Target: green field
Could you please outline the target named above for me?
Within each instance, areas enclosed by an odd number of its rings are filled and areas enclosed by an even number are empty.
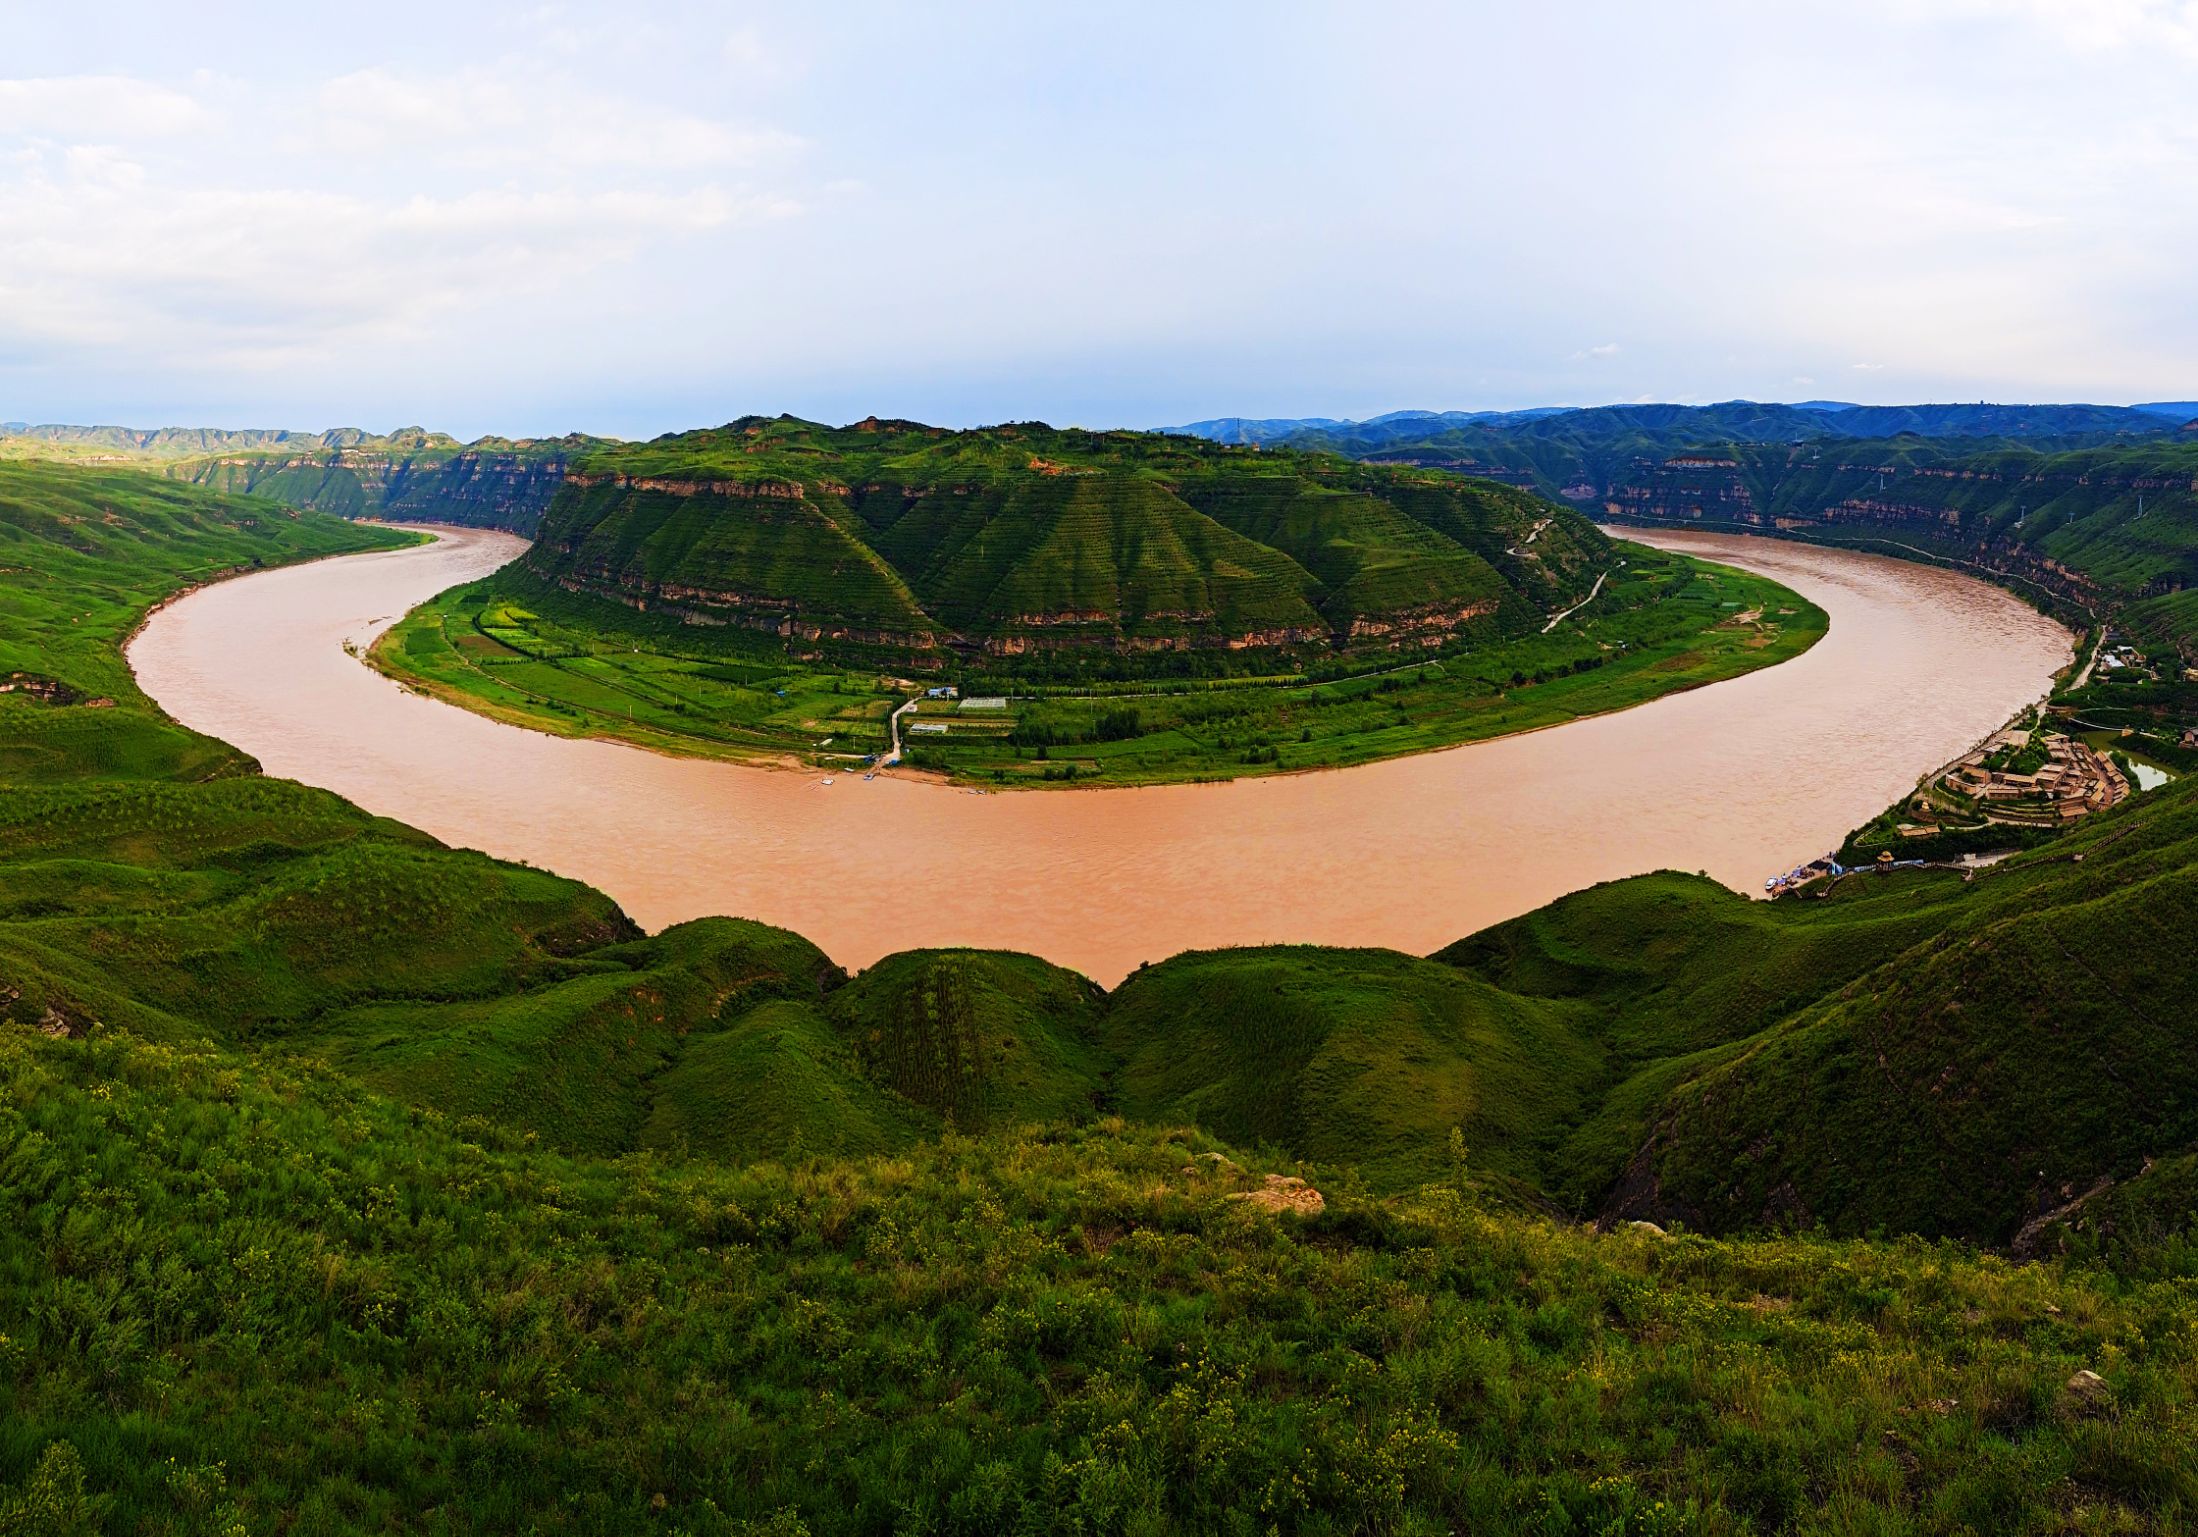
[[[566,735],[600,735],[700,755],[846,765],[887,750],[887,715],[945,677],[956,681],[963,700],[925,700],[902,721],[906,762],[965,781],[1010,786],[1151,784],[1338,767],[1530,730],[1633,705],[1790,659],[1823,634],[1823,611],[1768,579],[1627,543],[1600,595],[1553,631],[1454,643],[1402,662],[1391,656],[1329,658],[1309,668],[1280,657],[1266,676],[1067,682],[1029,679],[1012,668],[977,662],[915,681],[820,660],[796,661],[760,636],[676,624],[653,626],[623,607],[566,593],[515,568],[445,594],[415,610],[376,644],[373,660],[392,675],[498,718]],[[1004,708],[971,708],[968,699],[1004,699]]]
[[[2178,782],[1979,876],[1858,877],[1824,898],[1759,903],[1674,873],[1604,885],[1425,957],[1301,947],[1182,955],[1106,991],[1031,957],[965,950],[900,954],[851,978],[798,935],[726,917],[643,935],[600,892],[461,850],[288,781],[164,720],[131,684],[118,644],[151,601],[217,571],[373,546],[395,536],[128,474],[0,466],[0,636],[7,667],[57,686],[0,700],[0,1533],[1164,1532],[2171,1533],[2198,1521],[2198,1084],[2177,1003],[2198,983],[2198,796]],[[1276,1177],[1309,1180],[1324,1209],[1273,1215],[1247,1201]]]

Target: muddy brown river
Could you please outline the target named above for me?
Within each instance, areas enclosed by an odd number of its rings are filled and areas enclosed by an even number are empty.
[[[1703,871],[1743,891],[1819,853],[2042,693],[2072,652],[2068,633],[2001,590],[1962,575],[1891,559],[1769,540],[1676,532],[1626,536],[1764,572],[1814,600],[1832,616],[1829,634],[1804,656],[1760,673],[1559,728],[1346,770],[1203,786],[975,795],[921,780],[748,768],[530,732],[407,692],[348,655],[421,600],[502,566],[525,546],[509,535],[445,529],[436,545],[259,573],[200,591],[156,615],[129,652],[144,688],[180,721],[257,755],[269,773],[306,781],[455,843],[574,876],[608,892],[650,929],[699,915],[731,913],[797,929],[851,969],[905,947],[967,945],[1030,951],[1112,985],[1136,966],[1186,949],[1283,941],[1384,946],[1420,953],[1592,883],[1664,867]]]

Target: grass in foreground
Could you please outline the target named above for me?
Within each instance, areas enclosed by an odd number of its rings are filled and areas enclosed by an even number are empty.
[[[896,1158],[749,1166],[566,1159],[488,1123],[405,1111],[327,1071],[111,1036],[77,1043],[0,1030],[1,1278],[19,1300],[0,1342],[0,1488],[53,1490],[42,1531],[758,1532],[1364,1531],[1992,1533],[2174,1530],[2198,1505],[2198,1362],[2183,1285],[1997,1261],[1932,1245],[1602,1236],[1482,1209],[1455,1179],[1403,1202],[1371,1201],[1313,1169],[1332,1201],[1318,1218],[1270,1217],[1229,1198],[1267,1168],[1215,1162],[1201,1136],[1108,1123],[933,1142]],[[2086,1397],[2063,1386],[2081,1369],[2104,1378]]]
[[[926,701],[902,720],[908,762],[964,781],[1007,786],[1154,784],[1345,766],[1555,725],[1774,665],[1806,650],[1825,630],[1823,611],[1765,577],[1629,544],[1602,594],[1550,633],[1448,647],[1420,658],[1357,657],[1317,676],[1286,664],[1279,676],[1080,685],[1035,682],[998,663],[971,663],[957,676],[963,701]],[[425,603],[376,643],[374,660],[392,675],[497,718],[565,735],[593,735],[708,756],[846,765],[887,750],[889,713],[918,691],[912,684],[819,661],[804,662],[745,633],[646,623],[619,606],[566,594],[513,568]],[[1004,699],[1002,708],[970,707],[970,698]]]

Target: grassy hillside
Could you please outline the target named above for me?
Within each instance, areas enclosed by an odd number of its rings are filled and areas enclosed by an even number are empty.
[[[130,475],[0,466],[7,641],[50,687],[0,700],[0,1532],[1041,1530],[2098,1532],[2183,1530],[2198,1511],[2190,1227],[2197,1098],[2174,1001],[2189,994],[2198,799],[2178,788],[2144,794],[2053,847],[1977,876],[1858,877],[1823,899],[1751,904],[1702,880],[1664,875],[1597,888],[1427,958],[1301,948],[1184,955],[1108,994],[1034,958],[964,950],[894,956],[851,980],[798,935],[722,918],[643,936],[599,892],[437,843],[252,766],[163,720],[131,685],[116,648],[142,607],[197,574],[386,542],[391,535]],[[1699,1228],[1954,1233],[2056,1257],[2018,1268],[1957,1242],[1599,1233],[1542,1212],[1648,1213]],[[2024,1221],[2085,1194],[2050,1232]]]
[[[1264,453],[1141,434],[1060,431],[1034,423],[960,432],[875,420],[836,430],[788,418],[747,418],[726,427],[596,450],[582,459],[527,562],[536,575],[619,601],[779,634],[815,646],[873,646],[922,660],[955,643],[998,657],[1094,652],[1119,659],[1161,653],[1332,646],[1464,630],[1488,638],[1536,628],[1547,601],[1581,596],[1607,560],[1607,541],[1583,520],[1500,488],[1289,453]]]
[[[265,502],[206,495],[123,471],[55,468],[34,463],[0,463],[0,682],[17,686],[0,697],[0,779],[19,784],[64,777],[201,778],[236,767],[243,759],[219,744],[179,731],[152,713],[121,658],[119,640],[146,609],[181,586],[264,564],[404,544],[411,537],[295,515]]]
[[[1597,1234],[1479,1210],[1453,1187],[1395,1203],[1336,1193],[1318,1218],[1272,1218],[1232,1198],[1270,1171],[1196,1136],[1102,1124],[924,1145],[900,1157],[757,1164],[568,1158],[485,1122],[411,1113],[331,1071],[106,1035],[76,1042],[1,1032],[0,1286],[13,1303],[0,1353],[0,1514],[39,1533],[232,1531],[851,1532],[923,1526],[948,1531],[2028,1532],[2176,1530],[2198,1506],[2186,1285],[1998,1263],[1946,1248],[1785,1239],[1734,1243]],[[2083,1369],[2102,1379],[2087,1395],[2063,1386]]]

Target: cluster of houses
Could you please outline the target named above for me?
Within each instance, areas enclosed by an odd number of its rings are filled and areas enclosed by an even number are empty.
[[[2032,771],[2020,772],[1990,765],[2004,750],[2018,752],[2030,746],[2030,732],[2008,729],[1956,762],[1941,778],[1941,784],[2003,821],[2072,820],[2113,806],[2128,796],[2131,787],[2112,761],[2085,743],[2059,733],[2047,733],[2042,740],[2046,760]]]

